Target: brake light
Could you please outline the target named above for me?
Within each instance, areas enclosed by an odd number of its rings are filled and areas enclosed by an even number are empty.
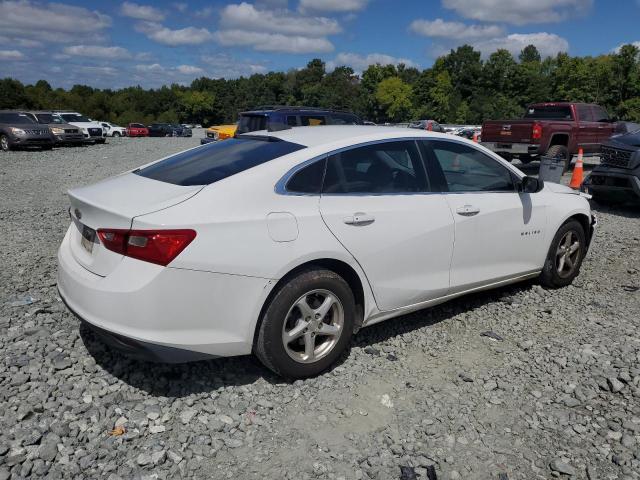
[[[97,233],[102,243],[107,249],[123,255],[163,266],[169,265],[196,237],[196,232],[190,229],[168,230],[134,230],[112,229],[98,229]]]
[[[542,125],[538,123],[534,123],[532,129],[532,139],[536,140],[540,140],[542,137]]]

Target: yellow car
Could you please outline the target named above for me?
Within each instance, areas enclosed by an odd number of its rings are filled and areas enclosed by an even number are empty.
[[[206,131],[206,137],[201,140],[201,144],[210,143],[210,142],[223,140],[234,137],[237,128],[237,124],[231,124],[229,125],[218,125],[209,127]]]

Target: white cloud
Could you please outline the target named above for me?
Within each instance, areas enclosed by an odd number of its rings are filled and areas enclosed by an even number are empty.
[[[63,52],[67,55],[106,59],[123,59],[131,57],[131,53],[125,48],[114,46],[110,47],[95,45],[76,45],[63,48]]]
[[[330,71],[340,66],[350,66],[357,72],[362,72],[370,65],[378,64],[383,65],[394,65],[403,64],[409,67],[419,67],[416,63],[407,58],[402,58],[380,53],[373,53],[366,55],[362,55],[354,53],[339,53],[333,60],[326,62],[327,69]]]
[[[640,49],[640,41],[636,41],[632,42],[627,42],[619,45],[613,49],[612,50],[613,53],[619,53],[621,48],[625,45],[630,44]],[[639,1],[640,3],[640,0],[638,0]]]
[[[365,8],[369,2],[369,0],[300,0],[299,9],[302,12],[337,12],[342,13],[359,11]]]
[[[226,30],[217,32],[215,35],[216,40],[222,45],[227,46],[248,46],[258,51],[273,52],[279,52],[299,54],[306,53],[320,53],[333,51],[334,45],[326,38],[314,38],[310,37],[278,34],[274,33],[254,32],[250,32],[242,30]]]
[[[17,50],[0,50],[0,60],[20,60],[24,58],[24,54],[21,52]]]
[[[225,46],[243,46],[252,48],[258,51],[294,53],[316,53],[333,51],[334,47],[327,36],[339,33],[342,29],[337,21],[328,17],[303,15],[281,7],[279,1],[273,9],[263,8],[257,8],[254,4],[244,3],[227,5],[221,12],[220,24],[221,28],[215,35],[216,41]],[[264,7],[270,6],[262,3]]]
[[[76,42],[81,38],[92,38],[94,42],[102,37],[102,31],[111,25],[111,17],[96,11],[92,11],[85,8],[58,3],[40,3],[27,0],[20,1],[7,1],[0,3],[0,31],[5,36],[20,39],[29,39],[50,42],[59,42],[63,43]]]
[[[570,17],[582,15],[588,12],[593,4],[593,0],[472,0],[442,0],[443,7],[453,10],[464,18],[490,22],[504,22],[519,25],[534,23],[551,23],[563,21]]]
[[[120,11],[121,15],[140,20],[143,20],[153,22],[159,22],[165,19],[165,15],[162,11],[151,6],[138,4],[126,1],[121,6]]]
[[[271,32],[286,35],[301,35],[311,37],[319,37],[339,33],[341,29],[337,21],[324,17],[309,17],[296,14],[287,10],[257,10],[254,5],[244,2],[240,4],[232,4],[225,7],[221,13],[221,25],[226,29],[243,29],[254,32]]]
[[[213,55],[206,55],[201,58],[202,62],[207,65],[207,72],[212,76],[216,78],[236,78],[242,76],[248,76],[257,73],[266,73],[267,69],[265,65],[247,60],[240,60],[229,55],[220,53]]]
[[[111,76],[115,76],[119,74],[119,72],[117,68],[106,66],[83,66],[79,68],[85,72],[89,74],[102,75]]]
[[[42,42],[34,40],[17,38],[11,38],[4,36],[0,35],[0,44],[8,45],[9,44],[14,47],[31,48],[39,47],[43,45]]]
[[[175,68],[180,73],[187,75],[193,75],[202,73],[205,71],[201,68],[196,66],[188,65],[181,65]]]
[[[165,69],[160,64],[156,63],[152,64],[139,64],[134,66],[135,70],[142,73],[155,72],[163,72]]]
[[[475,49],[481,51],[485,57],[499,49],[506,49],[516,56],[527,46],[531,44],[535,45],[542,57],[555,56],[560,52],[564,52],[568,51],[569,47],[567,40],[553,33],[539,32],[540,33],[522,34],[512,34],[502,37],[479,41],[472,44]]]
[[[205,43],[213,38],[212,34],[205,28],[188,27],[176,30],[172,30],[162,25],[151,22],[143,22],[136,25],[136,30],[143,33],[149,38],[159,43],[171,46],[188,45],[195,45]]]
[[[416,34],[428,37],[454,39],[464,40],[469,39],[494,38],[504,34],[504,29],[496,25],[488,25],[484,26],[478,25],[469,25],[459,22],[449,22],[439,18],[432,21],[421,19],[416,20],[411,23],[409,29]]]
[[[188,4],[183,2],[175,2],[171,4],[174,8],[180,12],[184,13],[188,8]]]

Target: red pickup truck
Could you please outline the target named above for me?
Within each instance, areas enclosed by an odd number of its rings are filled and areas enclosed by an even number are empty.
[[[600,149],[600,144],[608,139],[614,132],[616,126],[614,121],[601,106],[593,104],[566,102],[532,104],[527,108],[523,118],[515,120],[487,121],[483,122],[481,137],[483,145],[510,161],[516,158],[526,164],[542,155],[565,159],[565,169],[569,168],[572,157],[581,147],[585,155],[597,154]]]
[[[136,123],[129,123],[126,129],[126,135],[130,137],[149,137],[149,129],[142,124]]]

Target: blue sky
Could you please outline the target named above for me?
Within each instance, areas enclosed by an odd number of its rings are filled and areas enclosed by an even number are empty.
[[[430,66],[437,56],[467,42],[487,55],[498,48],[507,48],[516,54],[527,44],[534,43],[544,56],[567,50],[571,55],[595,55],[610,52],[623,43],[639,43],[640,0],[402,0],[258,0],[229,2],[204,0],[138,1],[57,1],[18,0],[0,2],[0,77],[10,76],[30,84],[44,77],[54,86],[68,87],[78,82],[106,89],[133,85],[154,87],[175,82],[187,83],[200,76],[231,77],[303,67],[311,58],[322,58],[330,69],[337,65],[349,65],[359,72],[372,63],[403,63],[421,68]]]

